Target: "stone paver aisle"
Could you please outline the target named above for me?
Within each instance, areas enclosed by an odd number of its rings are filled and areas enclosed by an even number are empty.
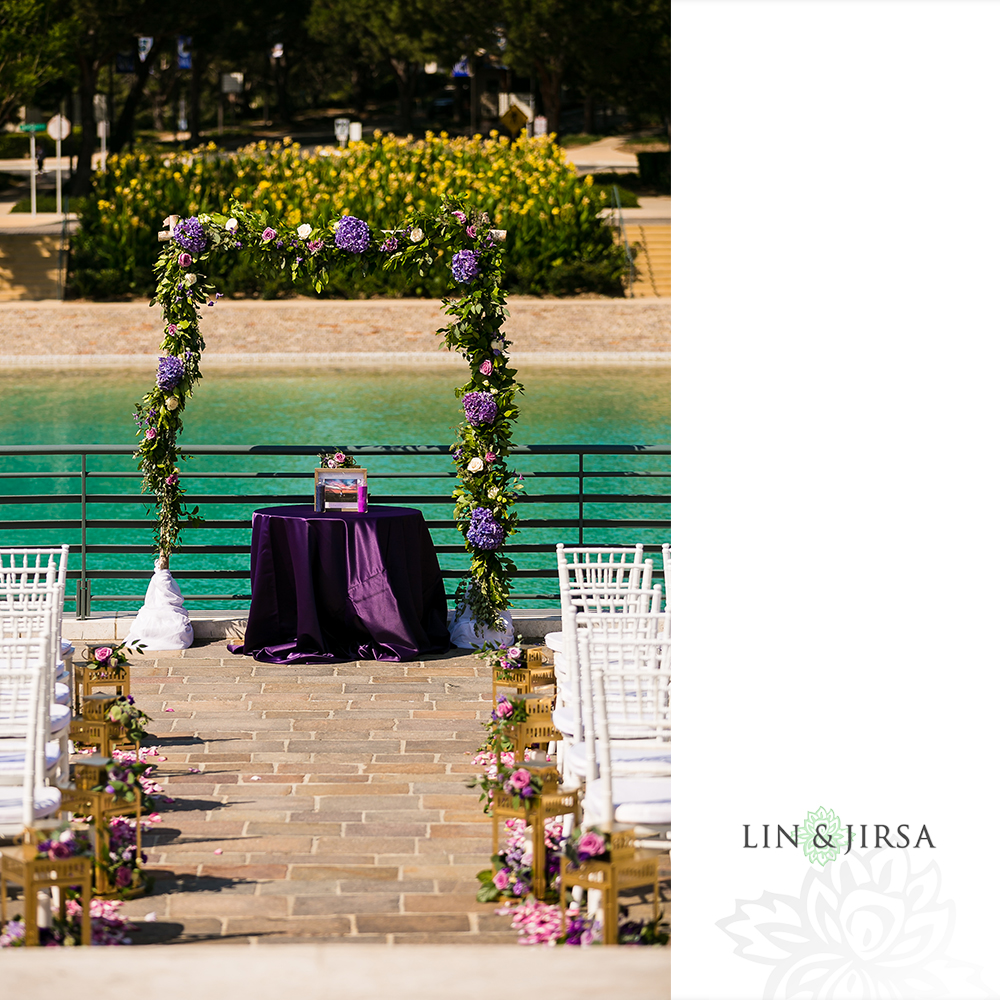
[[[468,763],[484,737],[479,720],[491,710],[489,670],[471,656],[448,655],[426,662],[276,666],[229,654],[223,642],[211,642],[181,652],[151,653],[132,659],[132,690],[140,706],[152,716],[151,735],[168,760],[159,763],[157,777],[174,802],[145,841],[157,881],[155,894],[124,905],[137,918],[155,911],[156,923],[141,923],[139,940],[281,941],[324,938],[358,942],[509,942],[516,939],[508,920],[494,915],[495,906],[475,903],[475,873],[489,865],[491,828],[466,780],[476,770]]]

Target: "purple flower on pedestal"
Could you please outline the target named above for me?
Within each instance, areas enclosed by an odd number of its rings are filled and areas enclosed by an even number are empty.
[[[159,358],[157,374],[157,386],[162,389],[173,389],[179,384],[184,375],[184,365],[181,359],[171,356]]]
[[[497,417],[498,409],[492,394],[485,392],[469,392],[463,398],[463,405],[468,422],[473,426],[491,425]]]
[[[203,227],[195,216],[178,222],[173,231],[173,240],[181,247],[192,254],[199,254],[207,247],[207,238]]]
[[[492,512],[488,508],[478,507],[472,511],[470,525],[466,535],[469,542],[477,548],[486,551],[496,550],[503,543],[504,533],[502,526],[496,522]]]
[[[469,283],[480,273],[477,252],[470,250],[461,250],[454,255],[451,264],[452,273],[456,281],[460,283]]]
[[[356,254],[361,254],[367,250],[371,241],[370,231],[367,223],[360,219],[350,216],[345,216],[340,221],[336,229],[335,242],[337,247]]]

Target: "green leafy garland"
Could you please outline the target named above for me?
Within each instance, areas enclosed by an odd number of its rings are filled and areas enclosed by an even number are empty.
[[[516,393],[524,391],[507,359],[509,344],[501,327],[508,314],[502,288],[505,233],[492,230],[487,216],[455,203],[434,214],[413,214],[395,231],[371,232],[363,221],[345,216],[329,227],[287,226],[234,205],[231,217],[209,213],[185,220],[170,217],[167,244],[153,267],[158,286],[152,305],[160,305],[165,329],[156,384],[135,407],[142,489],[155,496],[157,516],[155,543],[159,566],[167,568],[170,555],[178,549],[181,527],[199,522],[198,508],[186,508],[178,463],[184,456],[178,444],[184,408],[201,376],[200,360],[205,344],[199,329],[201,306],[213,306],[221,296],[208,282],[207,270],[212,253],[234,250],[249,253],[263,267],[286,270],[320,292],[336,271],[409,268],[423,275],[433,266],[450,265],[457,296],[444,298],[444,313],[453,318],[438,333],[443,335],[442,348],[459,351],[470,366],[470,380],[455,390],[467,413],[452,450],[459,483],[454,491],[456,522],[471,556],[470,573],[457,590],[457,615],[468,605],[478,629],[505,629],[502,613],[509,607],[509,579],[515,567],[502,548],[517,526],[514,508],[522,482],[508,465],[513,423],[517,418]]]

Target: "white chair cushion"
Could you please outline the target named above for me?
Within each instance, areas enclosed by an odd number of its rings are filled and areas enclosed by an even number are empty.
[[[69,727],[72,713],[69,705],[53,704],[50,707],[50,735],[54,735]]]
[[[54,700],[56,704],[63,705],[68,705],[70,701],[70,688],[64,683],[56,682],[54,686]]]
[[[545,646],[552,650],[557,654],[563,653],[563,631],[554,631],[546,634],[543,639]]]
[[[21,823],[23,816],[23,792],[21,786],[0,786],[0,827],[11,827]],[[58,788],[49,786],[36,789],[34,797],[34,816],[36,820],[46,817],[57,811],[61,802],[61,793]]]
[[[611,750],[612,768],[616,776],[620,773],[656,775],[669,775],[671,763],[671,751],[669,743],[636,747],[628,746],[612,745]],[[566,750],[565,767],[569,773],[579,776],[586,775],[586,743],[578,742]]]
[[[61,640],[61,656],[65,657],[68,656],[72,656],[75,652],[75,648],[72,643],[65,640]]]
[[[25,764],[24,740],[0,740],[0,775],[9,774],[23,773]],[[46,758],[46,770],[54,767],[58,762],[60,755],[60,749],[58,741],[48,741],[45,748]]]
[[[671,823],[671,779],[667,777],[637,778],[616,778],[613,783],[613,791],[615,815],[613,820],[625,824],[636,824],[665,825]],[[588,783],[584,800],[584,810],[588,823],[606,823],[610,819],[604,815],[604,779],[599,778]]]

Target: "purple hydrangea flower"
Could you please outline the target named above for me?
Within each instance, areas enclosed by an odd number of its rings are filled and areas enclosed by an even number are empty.
[[[181,247],[192,254],[199,254],[207,247],[207,238],[203,227],[196,217],[191,217],[179,222],[175,227],[173,233],[173,240]]]
[[[463,405],[468,422],[473,426],[489,425],[495,421],[498,413],[497,405],[492,395],[486,392],[469,392],[463,398]]]
[[[345,216],[340,221],[335,234],[335,242],[337,247],[356,254],[361,254],[367,250],[371,241],[370,231],[367,223],[360,219],[350,216]]]
[[[397,251],[399,247],[399,240],[394,236],[389,236],[384,240],[379,249],[384,253],[393,253]]]
[[[451,267],[455,280],[460,283],[469,283],[480,273],[478,255],[474,250],[461,250],[453,256]]]
[[[184,364],[181,359],[171,356],[159,358],[157,374],[157,386],[162,389],[173,389],[179,384],[184,375]]]
[[[472,512],[470,525],[466,535],[469,542],[479,549],[487,551],[493,551],[501,546],[504,536],[503,528],[495,519],[489,508],[477,507]]]

